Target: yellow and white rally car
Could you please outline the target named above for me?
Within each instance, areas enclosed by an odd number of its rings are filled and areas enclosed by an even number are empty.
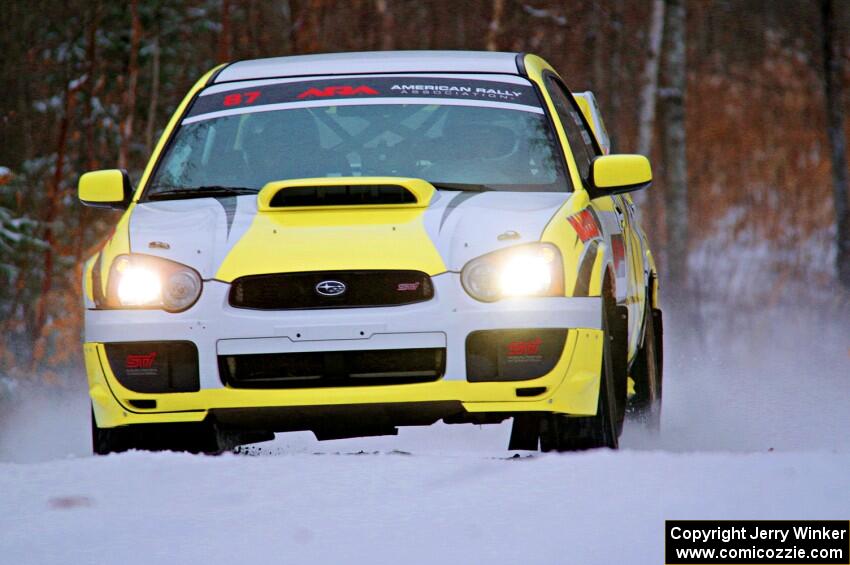
[[[217,67],[200,79],[177,108],[135,190],[123,170],[90,171],[79,179],[79,198],[87,205],[126,210],[111,237],[85,267],[85,357],[92,408],[94,452],[171,448],[213,452],[272,438],[275,432],[311,430],[319,440],[396,433],[398,426],[446,423],[493,423],[514,418],[509,449],[572,450],[604,446],[616,448],[627,409],[652,425],[658,424],[661,398],[661,318],[655,267],[628,192],[649,186],[653,173],[645,156],[607,154],[607,135],[591,95],[573,96],[550,65],[536,55],[511,53],[418,51],[297,56],[236,62]]]

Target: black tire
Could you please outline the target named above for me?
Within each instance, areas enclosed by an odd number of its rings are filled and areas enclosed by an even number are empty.
[[[193,453],[217,454],[222,452],[218,435],[214,427],[204,423],[174,424],[158,424],[127,426],[112,428],[98,428],[92,409],[91,414],[92,448],[95,455],[105,455],[111,453],[118,453],[133,449],[149,451],[185,451]]]
[[[663,368],[663,320],[661,310],[652,308],[651,300],[647,300],[643,339],[632,367],[631,375],[634,381],[635,393],[629,401],[627,412],[630,420],[641,424],[651,431],[660,432],[661,423]]]
[[[600,388],[596,415],[587,417],[572,417],[560,414],[550,414],[540,420],[540,447],[542,451],[575,451],[607,447],[611,449],[617,449],[625,415],[626,395],[626,378],[628,317],[626,307],[616,307],[612,299],[606,299],[603,321],[603,334],[604,338]]]
[[[91,415],[92,449],[94,454],[99,455],[103,455],[125,451],[130,449],[124,429],[118,428],[98,428],[92,408]]]

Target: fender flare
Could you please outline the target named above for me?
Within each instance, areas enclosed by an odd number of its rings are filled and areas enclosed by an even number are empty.
[[[608,279],[614,296],[617,296],[616,278],[612,258],[608,247],[604,242],[600,241],[597,245],[598,249],[597,255],[594,263],[588,287],[588,296],[602,296],[606,278]]]

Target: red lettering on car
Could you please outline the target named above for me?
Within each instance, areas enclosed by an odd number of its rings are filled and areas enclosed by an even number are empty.
[[[250,92],[228,94],[224,98],[223,105],[228,107],[237,106],[244,104],[252,104],[260,97],[261,93],[260,91],[248,91]]]
[[[153,366],[158,352],[152,352],[148,354],[133,354],[127,355],[125,362],[125,369],[149,369]]]
[[[301,99],[312,97],[350,96],[362,94],[371,95],[376,95],[379,93],[372,88],[364,85],[354,87],[349,85],[341,86],[329,86],[321,89],[313,87],[299,94],[296,98]]]
[[[507,355],[510,356],[539,355],[540,346],[542,342],[541,338],[538,337],[533,340],[527,341],[516,341],[508,343],[508,350]]]

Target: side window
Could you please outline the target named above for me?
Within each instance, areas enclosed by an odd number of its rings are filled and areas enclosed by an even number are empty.
[[[583,121],[579,111],[565,93],[564,88],[554,77],[547,77],[546,82],[547,90],[551,97],[562,125],[565,131],[571,149],[582,178],[587,179],[589,175],[590,163],[598,154],[593,141],[592,135]]]

